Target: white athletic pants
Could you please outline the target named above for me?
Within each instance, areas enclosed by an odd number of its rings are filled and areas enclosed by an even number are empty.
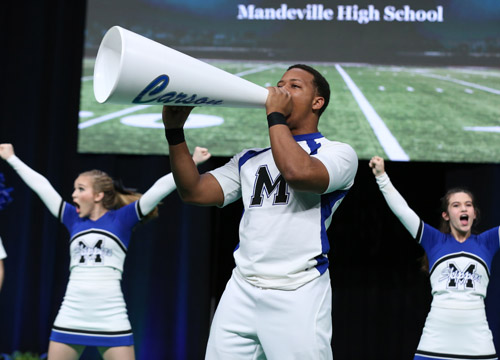
[[[234,273],[228,282],[217,309],[212,323],[205,360],[214,360],[328,360],[332,359],[331,339],[332,335],[332,317],[331,313],[332,293],[329,273],[328,271],[320,277],[295,290],[290,291],[259,288],[249,284],[238,275]]]

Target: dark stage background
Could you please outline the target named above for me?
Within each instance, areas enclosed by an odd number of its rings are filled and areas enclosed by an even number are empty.
[[[6,2],[2,5],[1,26],[2,60],[0,142],[13,142],[17,155],[30,166],[46,176],[65,199],[70,200],[74,178],[83,170],[98,168],[122,179],[126,185],[144,191],[159,177],[170,170],[168,158],[159,156],[83,155],[76,152],[81,67],[86,1],[47,1]],[[423,254],[385,204],[365,160],[361,161],[355,185],[335,215],[329,233],[332,245],[331,264],[334,293],[334,351],[336,360],[383,359],[412,359],[431,299],[427,275],[421,270],[419,259]],[[237,231],[241,205],[237,203],[223,209],[194,207],[182,204],[175,192],[165,200],[160,210],[160,218],[137,229],[130,246],[124,273],[123,287],[135,336],[137,359],[202,359],[212,315],[233,266],[232,251],[237,243]],[[51,325],[63,297],[68,276],[68,235],[66,229],[51,216],[42,203],[4,162],[0,162],[0,172],[4,172],[7,186],[14,186],[13,203],[0,214],[0,232],[9,258],[5,259],[6,279],[0,297],[0,353],[11,353],[16,350],[46,353]],[[476,194],[482,211],[481,230],[498,225],[500,218],[499,203],[500,164],[387,163],[388,174],[411,206],[428,224],[437,225],[439,216],[439,199],[448,187],[458,184],[468,185]],[[500,352],[500,262],[497,254],[493,265],[487,307],[490,324]],[[214,158],[202,166],[203,171],[222,164],[228,159]],[[96,359],[95,349],[87,349],[84,359]]]

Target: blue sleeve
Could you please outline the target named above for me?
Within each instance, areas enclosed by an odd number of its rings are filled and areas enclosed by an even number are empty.
[[[116,212],[117,215],[122,226],[127,229],[131,229],[141,220],[141,216],[138,209],[138,202],[134,200],[134,202],[120,208]]]
[[[64,201],[62,202],[61,203],[61,207],[59,211],[59,219],[66,227],[70,232],[73,226],[78,219],[79,218],[75,207],[71,204],[65,201]]]
[[[431,255],[440,248],[445,239],[444,235],[440,231],[429,225],[423,222],[423,229],[420,241],[420,243],[428,255],[429,256]]]
[[[484,242],[487,248],[494,254],[498,251],[500,247],[500,243],[499,226],[497,226],[480,234],[479,236],[481,240],[481,242]]]

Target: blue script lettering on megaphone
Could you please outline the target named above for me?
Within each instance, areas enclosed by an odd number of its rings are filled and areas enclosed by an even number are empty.
[[[165,93],[164,91],[169,83],[169,76],[164,74],[159,76],[149,83],[135,98],[132,102],[138,104],[150,103],[155,101],[159,103],[168,104],[195,105],[219,105],[223,104],[223,100],[217,100],[206,97],[200,97],[196,94],[186,94],[182,92],[171,91]]]

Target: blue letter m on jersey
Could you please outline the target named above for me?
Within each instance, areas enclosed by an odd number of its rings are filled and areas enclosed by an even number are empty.
[[[263,191],[267,192],[266,193],[266,197],[269,198],[274,191],[275,193],[274,198],[273,205],[284,205],[288,203],[289,195],[287,184],[283,178],[281,173],[273,182],[267,166],[260,166],[256,174],[256,177],[254,185],[254,190],[253,194],[251,198],[250,206],[262,206],[263,200]]]

